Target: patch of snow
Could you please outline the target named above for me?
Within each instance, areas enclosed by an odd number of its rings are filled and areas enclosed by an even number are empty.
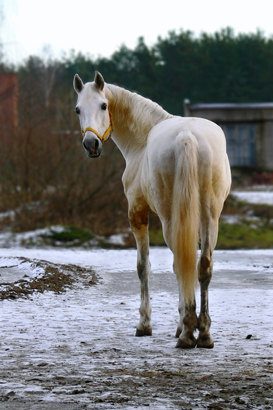
[[[1,212],[0,215],[0,220],[2,220],[6,218],[8,218],[13,219],[15,215],[15,211],[8,211],[4,212]]]
[[[251,191],[252,189],[252,191],[267,192],[273,192],[273,185],[266,184],[262,185],[264,184],[256,184],[258,185],[253,185],[247,190]]]
[[[14,234],[13,232],[1,232],[0,235],[0,247],[8,247],[10,246],[15,247],[19,247],[26,242],[35,244],[39,245],[39,238],[42,236],[46,235],[50,235],[50,229],[52,228],[42,228],[44,229],[39,229],[32,231],[27,231],[22,233],[18,233]]]
[[[0,268],[7,268],[17,266],[19,262],[19,259],[17,258],[9,257],[11,258],[3,257],[0,260]]]
[[[116,235],[111,235],[111,236],[107,238],[107,243],[115,245],[119,245],[123,246],[125,244],[124,237],[126,235],[127,237],[127,234],[124,235],[124,234],[114,234]]]
[[[229,224],[239,224],[247,222],[254,222],[253,226],[255,227],[255,224],[258,223],[258,225],[261,221],[261,218],[253,216],[247,215],[232,215],[224,214],[226,215],[221,215],[221,220],[226,223]]]
[[[262,204],[273,205],[273,191],[267,191],[269,192],[263,191],[232,191],[232,195],[234,195],[239,200],[254,204]]]
[[[9,257],[0,257],[0,284],[5,283],[12,283],[23,278],[26,280],[32,278],[37,277],[44,272],[41,267],[33,265],[30,261],[27,261],[21,258],[15,257],[7,258]]]

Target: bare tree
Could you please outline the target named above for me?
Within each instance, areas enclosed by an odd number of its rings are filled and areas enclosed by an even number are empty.
[[[127,225],[127,211],[121,183],[121,174],[124,167],[122,158],[111,141],[104,145],[104,160],[92,161],[86,157],[81,142],[78,120],[73,111],[75,97],[69,90],[58,87],[57,79],[61,74],[59,64],[55,68],[53,61],[44,62],[37,57],[33,57],[18,71],[19,89],[19,128],[8,137],[13,141],[12,146],[5,145],[1,147],[0,158],[1,163],[0,184],[2,191],[0,197],[0,209],[5,210],[14,210],[16,215],[13,225],[14,230],[33,229],[53,224],[76,225],[90,228],[99,233],[109,234]]]

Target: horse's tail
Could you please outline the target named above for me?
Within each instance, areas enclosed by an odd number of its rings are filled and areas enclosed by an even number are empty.
[[[172,248],[174,255],[174,267],[179,283],[182,279],[183,292],[186,303],[191,303],[194,297],[195,287],[197,280],[197,272],[196,268],[197,258],[197,249],[199,230],[199,197],[197,145],[196,138],[189,132],[183,132],[177,136],[176,167],[176,173],[174,182],[172,214]]]

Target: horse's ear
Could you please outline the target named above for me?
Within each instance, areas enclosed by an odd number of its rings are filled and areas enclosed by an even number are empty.
[[[81,79],[78,74],[75,74],[73,82],[74,89],[77,93],[81,92],[82,88],[83,90],[84,85]]]
[[[94,80],[95,84],[100,91],[102,91],[104,87],[104,80],[102,75],[97,71],[95,72],[95,76]]]

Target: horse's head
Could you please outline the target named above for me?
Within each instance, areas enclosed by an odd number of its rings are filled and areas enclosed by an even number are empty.
[[[108,102],[105,96],[104,89],[104,80],[102,76],[98,71],[95,74],[94,82],[84,84],[78,74],[75,75],[73,83],[75,91],[77,92],[78,96],[77,102],[75,110],[79,117],[81,129],[83,137],[83,145],[88,154],[88,157],[95,158],[100,156],[103,142],[110,138],[112,127],[111,120],[111,116],[108,110]]]

